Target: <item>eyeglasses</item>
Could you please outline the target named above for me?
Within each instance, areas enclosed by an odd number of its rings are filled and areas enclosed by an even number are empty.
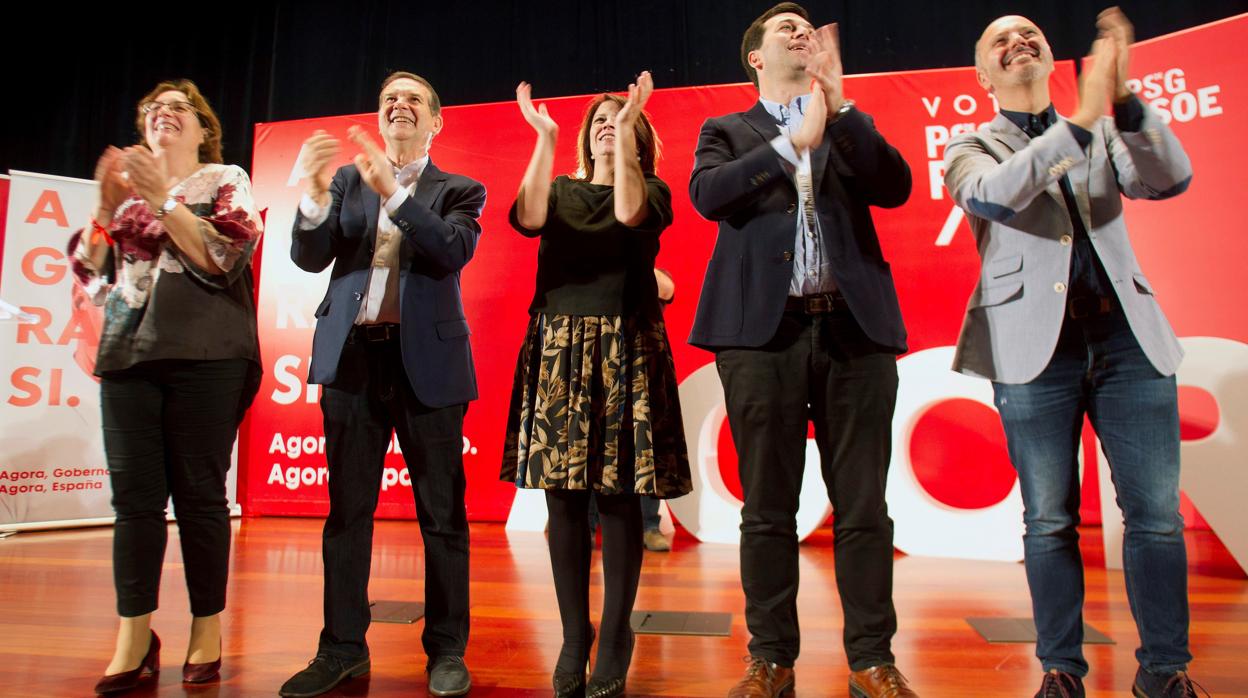
[[[147,115],[160,109],[163,108],[174,114],[180,115],[189,114],[198,114],[198,110],[189,102],[181,101],[162,102],[156,101],[149,101],[144,103],[139,107],[142,114]]]

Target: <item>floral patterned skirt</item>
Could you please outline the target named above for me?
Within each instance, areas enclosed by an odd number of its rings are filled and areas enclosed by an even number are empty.
[[[537,314],[532,317],[517,361],[500,479],[528,488],[594,490],[606,495],[632,492],[663,498],[676,497],[691,492],[692,486],[673,360],[662,320],[642,317],[553,315]]]

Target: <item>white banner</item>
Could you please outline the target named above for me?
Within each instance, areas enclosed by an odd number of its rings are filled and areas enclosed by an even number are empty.
[[[21,529],[111,522],[110,489],[103,451],[98,381],[92,376],[102,321],[102,310],[76,289],[65,250],[70,236],[89,219],[97,185],[91,181],[13,171],[11,177],[0,288],[0,299],[22,311],[20,316],[0,320],[0,369],[5,375],[0,403],[0,527]],[[235,469],[231,469],[227,492],[232,502],[235,491]]]
[[[111,518],[110,491],[102,446],[98,384],[91,374],[98,339],[100,311],[85,298],[72,299],[73,281],[64,248],[73,231],[89,218],[95,195],[95,182],[12,171],[1,277],[0,298],[32,317],[0,321],[0,368],[7,374],[0,403],[0,525]]]

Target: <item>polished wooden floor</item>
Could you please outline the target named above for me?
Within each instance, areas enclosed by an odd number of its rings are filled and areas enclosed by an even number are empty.
[[[179,674],[190,620],[175,530],[172,526],[160,607],[153,625],[164,641],[163,674],[133,695],[274,696],[279,685],[312,657],[321,620],[320,520],[267,518],[237,521],[228,608],[225,614],[225,663],[221,682],[198,688],[183,687]],[[111,578],[111,528],[23,534],[0,541],[0,696],[86,696],[109,658],[116,623]],[[1017,564],[897,557],[895,599],[901,626],[893,646],[900,666],[924,697],[1032,696],[1040,673],[1030,645],[988,645],[963,621],[966,616],[1029,616],[1023,567]],[[539,534],[506,534],[500,524],[476,524],[472,532],[472,637],[466,658],[474,676],[473,696],[549,696],[549,675],[559,648],[560,634],[544,538]],[[736,547],[697,543],[682,535],[671,554],[647,554],[637,609],[733,611],[731,638],[639,637],[629,684],[631,696],[723,696],[742,671],[746,645]],[[1248,696],[1248,583],[1211,533],[1189,533],[1192,673],[1215,697]],[[799,696],[845,696],[846,672],[829,534],[818,533],[802,546],[800,606],[804,644],[796,669]],[[1099,530],[1084,534],[1088,563],[1086,620],[1118,641],[1114,646],[1089,646],[1089,696],[1129,696],[1137,640],[1120,574],[1099,567]],[[419,622],[414,625],[374,624],[369,635],[373,661],[371,677],[346,684],[328,696],[425,696]],[[417,526],[406,522],[378,522],[371,589],[374,598],[419,600],[422,596],[422,552]],[[595,610],[601,594],[601,577],[594,576]]]

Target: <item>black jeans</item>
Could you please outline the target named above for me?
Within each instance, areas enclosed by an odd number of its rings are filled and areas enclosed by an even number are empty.
[[[368,598],[374,514],[378,501],[385,456],[392,434],[397,434],[411,481],[425,553],[425,624],[421,640],[428,657],[464,655],[469,629],[469,536],[464,498],[466,482],[462,462],[462,432],[465,404],[433,409],[418,401],[404,372],[398,339],[376,342],[350,340],[344,348],[335,384],[325,386],[321,398],[329,475],[330,510],[323,531],[324,591],[324,624],[319,643],[320,651],[351,658],[369,655],[365,635],[371,620]]]
[[[136,617],[157,609],[161,572],[167,539],[166,504],[171,495],[178,526],[191,610],[194,616],[211,616],[224,610],[231,535],[225,483],[250,363],[244,359],[209,361],[170,360],[150,361],[100,378],[104,441],[116,516],[113,551],[114,574],[119,616]]]
[[[772,340],[760,348],[719,350],[715,360],[724,387],[730,428],[739,454],[739,469],[745,500],[742,512],[741,567],[751,654],[791,667],[799,654],[800,640],[796,601],[798,588],[798,543],[795,520],[803,474],[808,423],[813,421],[825,484],[834,509],[835,571],[844,617],[844,646],[852,670],[894,661],[889,645],[897,627],[892,598],[893,527],[885,502],[886,473],[891,453],[891,425],[897,389],[896,356],[870,341],[847,310],[821,315],[785,313]]]

